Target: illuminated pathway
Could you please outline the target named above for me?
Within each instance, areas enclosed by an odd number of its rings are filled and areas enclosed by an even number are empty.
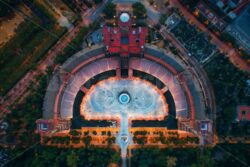
[[[129,134],[128,127],[129,126],[128,119],[128,114],[125,112],[121,112],[120,127],[120,131],[117,136],[116,138],[117,142],[119,145],[121,149],[122,165],[124,167],[126,167],[127,147],[128,149],[129,144],[131,144],[131,135]]]
[[[134,77],[129,78],[131,79],[112,78],[101,81],[97,84],[93,86],[87,93],[83,99],[81,106],[81,114],[87,119],[94,119],[98,120],[105,119],[117,119],[120,123],[120,130],[116,137],[116,143],[120,146],[121,150],[121,155],[123,162],[123,166],[126,167],[127,147],[132,143],[132,139],[131,135],[128,130],[130,125],[129,122],[132,120],[141,120],[139,119],[148,120],[163,120],[168,113],[168,108],[165,99],[155,86],[148,82]]]

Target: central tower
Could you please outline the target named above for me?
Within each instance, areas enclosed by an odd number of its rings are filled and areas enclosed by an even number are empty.
[[[104,42],[106,46],[107,52],[109,54],[118,54],[122,57],[127,57],[130,55],[139,55],[143,53],[147,31],[147,27],[136,26],[134,17],[129,13],[127,12],[121,12],[117,15],[119,19],[116,19],[116,21],[112,26],[110,25],[105,25],[103,29]]]

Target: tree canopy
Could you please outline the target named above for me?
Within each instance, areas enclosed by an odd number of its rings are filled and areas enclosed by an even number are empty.
[[[49,147],[39,145],[35,147],[33,148],[35,149],[31,149],[21,156],[16,159],[16,160],[7,165],[12,167],[29,166],[42,167],[53,166],[57,166],[80,167],[87,167],[85,166],[94,167],[100,167],[107,166],[111,163],[113,163],[118,164],[120,161],[120,157],[119,153],[114,150],[110,148],[98,148],[94,147],[74,149],[67,149],[63,148]]]
[[[147,17],[146,13],[146,9],[142,3],[138,2],[137,2],[132,5],[133,11],[133,15],[137,17],[138,19],[142,19]]]
[[[0,1],[0,17],[3,17],[9,15],[12,11],[13,13],[13,9],[11,8],[15,8],[19,3],[19,0],[4,0]]]
[[[107,3],[103,11],[103,12],[105,16],[105,18],[109,19],[113,18],[116,14],[116,5],[112,3]]]

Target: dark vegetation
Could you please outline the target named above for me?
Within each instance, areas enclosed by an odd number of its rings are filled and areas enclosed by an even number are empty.
[[[107,3],[105,6],[104,10],[103,11],[104,17],[107,19],[112,19],[116,14],[116,5],[112,3]]]
[[[202,148],[204,149],[196,148],[169,148],[165,149],[153,148],[143,148],[132,151],[133,155],[131,161],[132,166],[141,167],[156,167],[154,166],[161,167],[235,167],[235,166],[239,167],[243,167],[250,164],[250,160],[249,160],[248,156],[250,152],[250,146],[248,145],[236,144],[238,145],[218,145],[213,148]]]
[[[142,3],[138,2],[137,2],[132,5],[133,11],[133,15],[136,16],[137,19],[143,19],[147,17],[146,13],[146,9]]]
[[[236,118],[236,106],[241,104],[245,104],[250,105],[249,91],[249,87],[247,81],[250,76],[236,68],[224,55],[221,54],[217,56],[210,62],[205,66],[205,70],[206,70],[214,89],[217,106],[217,132],[221,135],[231,134],[230,130],[232,121]],[[245,133],[247,130],[245,128]]]
[[[1,1],[0,2],[0,18],[3,17],[7,16],[13,13],[15,11],[12,9],[17,9],[15,8],[19,5],[20,1],[21,0],[3,0]]]
[[[179,1],[189,9],[192,11],[194,11],[197,4],[198,4],[199,0],[181,0]]]
[[[19,25],[16,35],[7,43],[0,49],[0,76],[1,74],[0,83],[0,95],[5,95],[9,89],[13,87],[16,82],[27,73],[30,69],[34,68],[37,64],[44,56],[47,52],[58,40],[66,31],[65,29],[58,26],[55,20],[49,12],[44,8],[36,3],[32,4],[32,11],[36,11],[33,16],[29,19],[25,19],[25,21]],[[46,24],[43,23],[46,22]]]
[[[110,148],[98,148],[94,147],[74,149],[65,149],[53,147],[47,147],[39,145],[32,149],[31,149],[24,154],[7,165],[7,166],[12,167],[26,167],[30,166],[39,167],[58,166],[75,167],[87,167],[85,166],[94,167],[100,167],[107,166],[111,163],[119,164],[120,158],[119,153],[114,150]]]

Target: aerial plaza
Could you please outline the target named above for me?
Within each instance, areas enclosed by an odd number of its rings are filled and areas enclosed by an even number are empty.
[[[98,85],[94,85],[91,91],[91,88],[88,93],[84,98],[81,107],[81,114],[88,120],[93,119],[100,120],[107,119],[118,120],[120,123],[120,130],[116,137],[117,142],[121,149],[121,155],[124,159],[127,155],[127,148],[132,141],[132,137],[129,131],[130,126],[132,120],[155,120],[153,119],[163,120],[168,113],[167,105],[165,101],[165,97],[159,92],[155,86],[148,82],[136,78],[124,79],[116,79],[110,78],[110,79],[99,82]]]
[[[120,148],[123,166],[126,166],[126,159],[130,154],[128,150],[138,146],[135,135],[140,128],[147,132],[151,142],[145,143],[145,145],[154,144],[155,137],[152,130],[152,123],[155,122],[154,130],[164,134],[168,134],[168,130],[182,136],[190,137],[199,136],[199,142],[196,144],[209,145],[213,144],[213,117],[207,117],[204,111],[207,106],[212,107],[212,102],[205,96],[211,96],[211,92],[205,90],[199,80],[192,75],[193,71],[187,70],[191,65],[184,64],[181,59],[154,46],[149,44],[145,44],[147,33],[147,28],[142,26],[134,26],[132,14],[126,11],[119,11],[117,19],[118,25],[112,26],[104,25],[102,29],[103,37],[103,44],[94,46],[83,50],[75,54],[64,63],[59,70],[55,72],[48,86],[44,101],[43,110],[43,118],[37,120],[37,131],[44,137],[58,134],[67,136],[70,131],[75,130],[85,132],[89,130],[107,129],[115,139],[115,142],[111,145],[116,148]],[[99,142],[103,137],[98,132],[96,136],[91,136],[96,139],[91,143],[94,145],[103,145],[103,141]],[[85,123],[78,123],[77,129],[75,126],[75,120],[81,117]],[[99,121],[107,123],[110,121],[116,122],[112,126],[108,125],[101,125]],[[87,126],[88,122],[92,122],[93,127]]]
[[[0,146],[0,167],[34,167],[60,166],[77,167],[185,167],[250,166],[250,74],[250,23],[250,0],[232,0],[112,0],[44,0],[26,1],[0,0]]]

